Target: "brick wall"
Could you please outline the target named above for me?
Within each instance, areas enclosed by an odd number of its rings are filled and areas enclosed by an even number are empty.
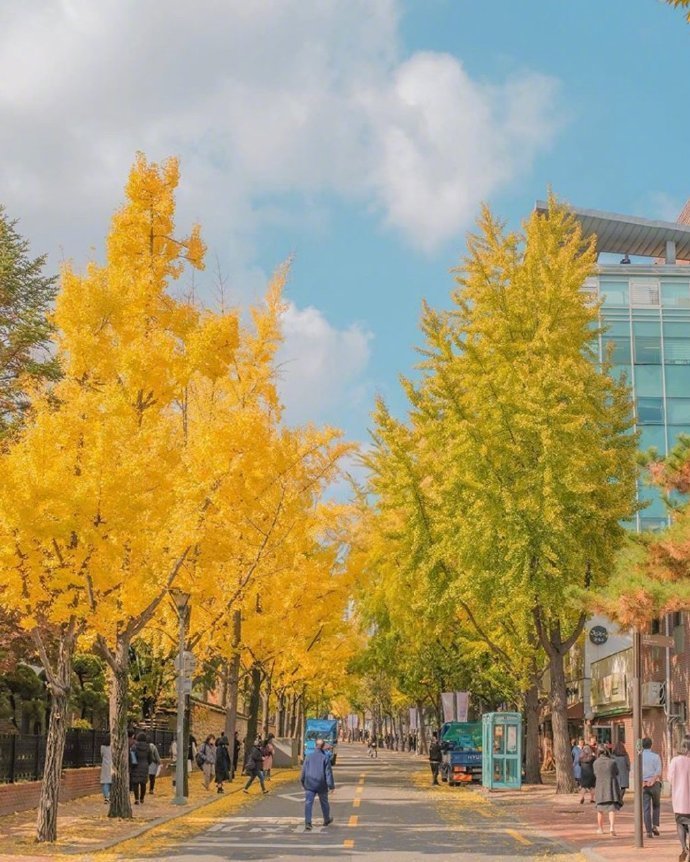
[[[37,807],[40,795],[41,781],[32,781],[0,785],[0,816]],[[61,802],[96,793],[100,791],[100,766],[77,769],[71,769],[63,771],[60,793]]]

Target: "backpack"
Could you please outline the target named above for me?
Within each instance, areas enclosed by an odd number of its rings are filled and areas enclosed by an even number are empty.
[[[130,764],[134,766],[138,764],[138,759],[137,754],[135,748],[131,747],[129,751],[130,763]]]
[[[197,753],[195,759],[196,763],[199,768],[203,768],[205,761],[205,757],[202,751],[206,746],[202,746],[200,750]]]
[[[160,761],[160,756],[157,749],[153,743],[150,743],[149,748],[149,763],[160,764],[161,760]]]

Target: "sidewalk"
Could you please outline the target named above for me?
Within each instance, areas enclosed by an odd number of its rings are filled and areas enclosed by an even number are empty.
[[[616,839],[608,836],[608,822],[605,835],[597,835],[596,806],[587,800],[584,805],[579,805],[579,793],[559,797],[552,786],[524,786],[521,791],[498,791],[490,792],[480,788],[478,792],[496,809],[508,812],[525,824],[527,834],[532,831],[552,838],[578,850],[587,858],[595,861],[622,862],[638,859],[652,859],[656,862],[677,862],[680,851],[670,799],[662,798],[660,833],[660,838],[648,838],[644,835],[644,849],[634,849],[633,795],[626,793],[624,808],[616,815]]]
[[[67,856],[78,857],[83,861],[102,858],[94,854],[109,850],[108,859],[130,858],[132,849],[124,843],[136,838],[138,852],[145,853],[146,845],[154,835],[160,840],[163,834],[191,834],[206,827],[210,819],[237,811],[261,796],[257,781],[248,796],[241,792],[246,778],[237,776],[233,782],[225,784],[225,794],[217,794],[214,783],[209,791],[203,790],[201,773],[195,770],[190,777],[189,805],[177,807],[173,802],[174,790],[171,776],[157,780],[154,797],[146,796],[144,804],[132,807],[133,820],[110,819],[107,815],[108,808],[100,795],[84,797],[60,804],[58,819],[58,841],[54,844],[38,845],[34,842],[36,811],[32,810],[0,817],[0,862],[44,862],[48,859],[59,859]],[[274,770],[273,780],[267,784],[269,790],[295,778],[296,769]]]

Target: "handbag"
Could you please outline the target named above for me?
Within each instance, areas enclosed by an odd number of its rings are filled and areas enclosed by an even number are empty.
[[[130,748],[130,764],[134,766],[138,764],[138,759],[135,748]]]

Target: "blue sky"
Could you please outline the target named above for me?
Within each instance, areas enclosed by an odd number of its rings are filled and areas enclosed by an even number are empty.
[[[126,173],[137,148],[158,159],[173,152],[181,157],[180,222],[200,220],[209,244],[211,265],[197,289],[212,302],[216,260],[238,304],[257,298],[273,266],[293,254],[282,373],[288,420],[337,423],[352,439],[365,440],[374,395],[383,394],[396,411],[404,408],[396,377],[412,369],[421,299],[447,306],[455,266],[482,199],[515,226],[549,187],[574,205],[672,219],[690,194],[688,88],[690,77],[690,29],[681,13],[655,0],[498,0],[489,4],[464,0],[240,0],[183,2],[155,3],[67,0],[53,4],[7,4],[0,11],[0,146],[0,199],[38,250],[83,261],[89,254],[99,255],[109,215],[120,200]]]

